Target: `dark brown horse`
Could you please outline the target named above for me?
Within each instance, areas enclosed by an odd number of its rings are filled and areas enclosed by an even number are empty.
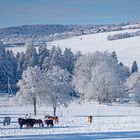
[[[39,127],[44,127],[43,121],[41,119],[37,119],[35,122],[35,124],[39,124]]]
[[[50,120],[46,119],[45,122],[46,125],[47,123],[47,127],[53,127],[54,126],[53,121],[54,120]]]
[[[42,120],[38,119],[39,120],[33,119],[28,119],[18,118],[18,122],[20,126],[21,130],[24,124],[25,126],[26,124],[26,128],[34,128],[32,127],[36,124],[40,124],[38,125],[44,127],[43,122]]]

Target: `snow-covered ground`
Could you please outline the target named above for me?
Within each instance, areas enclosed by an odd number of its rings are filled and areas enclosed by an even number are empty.
[[[33,139],[37,138],[36,139],[63,140],[81,140],[104,139],[116,139],[118,140],[123,139],[121,140],[128,139],[126,140],[133,139],[140,139],[140,108],[138,107],[134,107],[126,105],[112,105],[114,106],[101,105],[85,103],[83,104],[73,103],[67,108],[59,108],[57,112],[57,116],[58,115],[60,120],[59,124],[55,124],[54,128],[39,128],[36,124],[33,129],[19,129],[19,126],[17,122],[17,118],[20,117],[24,117],[26,113],[32,112],[33,107],[14,107],[16,106],[2,107],[0,109],[0,139]],[[38,107],[38,114],[37,118],[39,118],[43,119],[44,115],[47,114],[52,114],[52,108],[48,108],[44,107]],[[11,116],[12,118],[12,122],[10,126],[4,126],[2,123],[4,115],[5,116]],[[87,116],[92,114],[93,118],[93,122],[94,123],[90,124],[87,122]]]
[[[97,51],[104,51],[108,50],[109,52],[116,51],[119,61],[121,61],[125,64],[129,66],[133,65],[132,64],[132,61],[136,60],[140,66],[140,57],[139,53],[140,49],[140,36],[128,38],[116,40],[108,41],[107,38],[108,35],[112,35],[118,33],[132,32],[139,31],[140,29],[132,29],[130,30],[116,31],[101,33],[94,34],[88,35],[79,36],[70,38],[71,39],[65,39],[57,41],[51,42],[51,46],[52,45],[60,46],[63,50],[66,47],[70,48],[75,52],[80,50],[81,52],[86,53],[91,53]]]

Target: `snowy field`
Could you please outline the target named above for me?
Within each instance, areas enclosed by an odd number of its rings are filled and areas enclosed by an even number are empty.
[[[135,107],[124,105],[117,105],[109,106],[105,105],[87,104],[83,104],[73,103],[67,108],[59,108],[57,112],[57,116],[58,115],[60,120],[59,124],[55,124],[54,128],[40,128],[36,124],[33,129],[28,129],[24,128],[19,130],[19,126],[17,122],[18,117],[24,117],[26,113],[32,112],[32,107],[1,107],[0,110],[0,139],[5,140],[11,139],[10,140],[17,139],[15,140],[23,139],[27,140],[36,139],[41,140],[45,139],[52,140],[87,140],[104,139],[127,140],[131,140],[140,139],[140,107]],[[38,115],[37,117],[31,116],[34,118],[38,118],[43,119],[45,114],[53,115],[52,114],[52,108],[40,107],[38,109]],[[5,126],[2,124],[4,115],[5,116],[11,116],[12,120],[12,122],[10,126]],[[91,124],[90,125],[87,121],[87,116],[92,114],[93,118],[93,123]]]

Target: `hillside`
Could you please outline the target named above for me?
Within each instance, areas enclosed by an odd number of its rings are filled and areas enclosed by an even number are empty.
[[[119,61],[121,61],[125,64],[131,67],[132,61],[136,60],[140,66],[140,61],[139,63],[140,57],[139,53],[140,47],[140,36],[133,37],[116,40],[108,41],[107,38],[109,35],[118,34],[116,33],[135,32],[140,30],[138,29],[126,29],[128,30],[117,31],[107,32],[95,34],[85,35],[74,37],[73,37],[69,39],[65,39],[51,42],[50,45],[54,45],[59,46],[63,49],[66,47],[70,48],[75,52],[80,50],[83,53],[91,53],[97,51],[110,51],[108,52],[116,51]]]
[[[26,25],[14,27],[0,28],[0,37],[2,41],[6,44],[15,45],[17,46],[21,44],[22,45],[23,45],[29,42],[34,42],[38,44],[39,44],[42,42],[48,42],[56,40],[69,38],[71,37],[89,34],[93,34],[105,32],[122,30],[131,29],[140,29],[140,25],[139,22],[132,22],[128,23],[118,24],[113,24],[95,25],[62,25],[56,24],[50,25],[52,24],[42,25]]]
[[[139,55],[140,33],[140,24],[139,22],[137,23],[130,23],[115,25],[116,24],[104,25],[70,25],[26,25],[17,27],[13,27],[5,28],[0,29],[0,35],[1,39],[5,45],[7,47],[15,52],[20,52],[25,50],[27,45],[29,42],[33,42],[35,46],[39,46],[43,43],[46,43],[48,47],[55,45],[55,46],[59,46],[63,49],[66,47],[71,48],[73,52],[80,51],[83,53],[89,53],[97,51],[110,51],[108,52],[116,51],[118,58],[118,60],[131,67],[132,61],[136,60],[140,66],[139,58],[140,59]],[[109,36],[111,37],[110,41],[108,40]],[[114,37],[113,39],[111,38]]]
[[[56,33],[61,33],[65,31],[73,31],[71,30],[76,29],[77,26],[75,25],[71,26],[63,25],[24,25],[22,26],[15,27],[1,28],[0,31],[0,36],[2,37],[15,36],[25,35],[28,36],[33,36],[48,35]]]

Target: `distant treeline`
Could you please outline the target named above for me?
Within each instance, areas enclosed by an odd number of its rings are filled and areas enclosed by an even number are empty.
[[[108,35],[107,40],[112,41],[110,40],[115,40],[127,38],[133,37],[140,36],[140,30],[139,30],[135,32],[129,32],[121,33],[117,33],[112,35]]]

